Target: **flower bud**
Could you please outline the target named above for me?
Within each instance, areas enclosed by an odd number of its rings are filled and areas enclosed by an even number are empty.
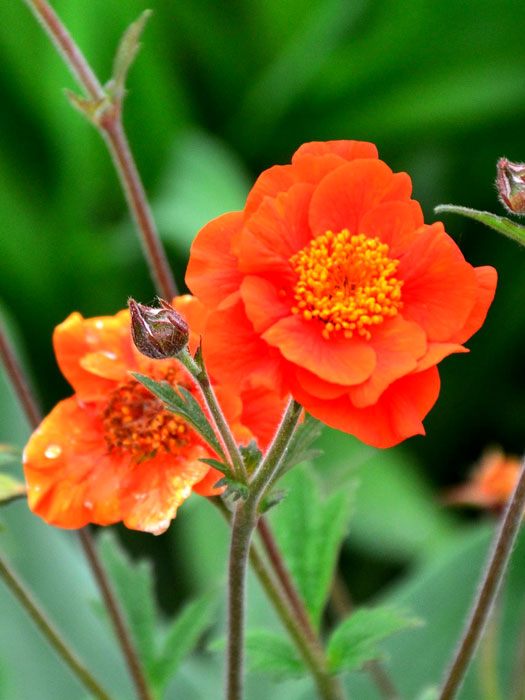
[[[496,184],[501,202],[509,212],[523,216],[525,213],[525,163],[513,163],[504,158],[500,158],[497,164],[497,179]]]
[[[130,298],[128,304],[131,314],[131,330],[134,344],[141,353],[153,359],[164,359],[176,356],[186,347],[189,337],[189,331],[187,323],[177,311],[167,302],[160,299],[161,308],[154,308],[143,305]]]

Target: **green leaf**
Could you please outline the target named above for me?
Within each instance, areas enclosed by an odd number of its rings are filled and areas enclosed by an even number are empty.
[[[214,619],[214,611],[216,607],[216,592],[206,594],[187,604],[177,616],[169,628],[161,652],[150,668],[150,677],[152,683],[160,696],[169,681],[176,672],[181,663],[193,650],[202,634]]]
[[[203,462],[216,469],[220,471],[226,475],[231,477],[231,471],[229,466],[218,460],[211,458],[200,458],[199,461]]]
[[[115,589],[116,594],[126,616],[133,639],[147,672],[151,669],[155,661],[155,649],[156,609],[153,585],[153,574],[149,562],[144,561],[132,563],[119,545],[113,533],[107,530],[101,534],[99,541],[100,553]]]
[[[439,205],[434,208],[435,213],[456,213],[480,222],[524,246],[525,246],[525,227],[521,226],[507,218],[498,216],[489,212],[480,211],[461,206],[451,205]]]
[[[227,476],[225,476],[216,483],[214,487],[218,488],[223,486],[227,486],[227,489],[223,496],[230,497],[235,501],[240,498],[247,499],[249,491],[247,485],[237,481]]]
[[[0,473],[0,506],[8,503],[18,498],[26,497],[26,488],[24,484],[5,474]]]
[[[313,472],[307,464],[288,473],[283,484],[289,491],[289,495],[279,508],[272,510],[270,517],[287,564],[310,614],[317,627],[328,595],[339,549],[347,531],[350,514],[352,489],[347,488],[322,498],[320,492],[320,486]]]
[[[258,447],[255,440],[251,440],[249,444],[245,446],[241,445],[239,449],[244,461],[245,466],[248,474],[252,473],[262,459],[262,453]]]
[[[246,639],[246,651],[250,670],[254,672],[269,672],[281,678],[295,677],[304,675],[308,672],[295,649],[285,637],[264,629],[255,629],[247,632]]]
[[[192,426],[206,441],[219,456],[225,459],[224,453],[212,427],[199,404],[190,392],[181,386],[177,387],[178,392],[170,385],[166,381],[158,382],[146,376],[136,373],[131,373],[134,377],[164,403],[167,409],[187,420]]]
[[[322,450],[311,448],[311,445],[321,436],[324,425],[310,414],[306,413],[304,420],[297,428],[292,439],[285,458],[280,468],[280,473],[283,474],[294,466],[303,462],[310,461],[322,454]]]
[[[339,625],[330,638],[327,648],[327,656],[330,669],[335,672],[344,671],[355,671],[360,669],[364,663],[381,656],[381,652],[377,647],[378,643],[404,628],[417,626],[422,623],[419,619],[408,617],[405,613],[393,608],[381,607],[370,609],[359,609]]]
[[[9,444],[0,444],[0,466],[1,466],[15,462],[21,462],[22,452],[19,447]]]

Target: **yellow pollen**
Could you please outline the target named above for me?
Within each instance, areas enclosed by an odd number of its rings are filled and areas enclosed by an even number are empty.
[[[388,257],[388,246],[376,237],[370,238],[362,234],[352,235],[345,229],[338,233],[328,231],[314,239],[304,248],[290,258],[290,264],[297,275],[292,312],[308,321],[315,320],[323,324],[322,335],[327,340],[335,333],[342,331],[343,337],[350,338],[355,334],[370,340],[372,327],[397,314],[402,305],[401,296],[402,281],[394,277],[399,261]]]
[[[155,397],[141,384],[131,377],[117,386],[110,395],[108,402],[101,415],[105,438],[109,451],[121,454],[132,453],[134,463],[138,463],[163,453],[176,454],[182,447],[198,440],[196,435],[185,421],[164,408],[163,403]],[[170,368],[162,378],[173,385],[185,383],[176,369]]]

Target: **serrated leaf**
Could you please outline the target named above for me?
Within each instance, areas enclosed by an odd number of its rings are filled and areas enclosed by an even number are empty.
[[[350,516],[352,491],[348,488],[332,494],[326,498],[320,496],[320,486],[311,468],[305,465],[288,473],[284,484],[289,492],[288,496],[279,508],[272,511],[270,517],[275,529],[275,533],[290,571],[315,625],[319,627],[321,615],[328,595],[339,549],[347,530]]]
[[[437,213],[455,213],[478,221],[493,229],[520,244],[525,246],[525,227],[521,226],[509,219],[484,211],[480,211],[461,206],[451,205],[437,205],[434,210]]]
[[[376,644],[403,629],[420,625],[421,621],[415,618],[410,617],[405,613],[394,608],[382,607],[376,608],[358,610],[339,625],[330,638],[327,648],[327,656],[330,669],[334,672],[359,670],[365,662],[375,659],[382,655]]]
[[[310,414],[306,413],[303,421],[297,428],[292,439],[285,458],[280,468],[280,474],[283,474],[294,466],[303,462],[310,461],[322,454],[321,450],[311,448],[311,446],[321,435],[324,425]]]
[[[234,498],[232,499],[236,501],[240,498],[246,499],[249,493],[247,485],[237,481],[227,476],[225,476],[214,485],[215,489],[226,485],[227,489],[223,496]]]
[[[189,391],[183,387],[179,386],[177,391],[165,381],[159,382],[138,373],[131,373],[135,378],[164,403],[167,409],[184,418],[206,441],[219,456],[225,459],[224,453],[212,427],[202,409],[200,405]]]
[[[8,503],[18,498],[26,497],[26,489],[25,485],[8,475],[0,473],[0,506]]]
[[[241,445],[239,449],[242,456],[248,474],[252,473],[262,459],[262,453],[258,447],[255,440],[251,440],[247,446]]]
[[[22,457],[22,452],[20,448],[16,446],[4,443],[0,445],[0,467],[14,462],[20,462]]]
[[[100,554],[113,584],[118,599],[128,622],[131,634],[148,675],[155,662],[155,651],[156,609],[153,585],[153,574],[149,562],[144,561],[132,563],[119,545],[113,533],[105,530],[99,538]]]
[[[285,499],[288,494],[288,489],[278,489],[273,491],[272,491],[266,496],[264,498],[260,507],[261,514],[265,513],[272,508],[280,503]]]
[[[261,629],[248,631],[246,637],[246,651],[250,670],[254,672],[269,672],[281,679],[306,675],[307,670],[295,649],[286,638],[267,630]]]
[[[216,605],[216,593],[208,593],[198,599],[187,604],[177,616],[170,626],[161,652],[149,671],[151,680],[156,691],[161,695],[167,684],[181,663],[192,651],[203,633],[213,620],[214,609]]]

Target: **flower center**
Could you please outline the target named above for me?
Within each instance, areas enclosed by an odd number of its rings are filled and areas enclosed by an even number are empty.
[[[370,238],[362,234],[352,235],[345,229],[338,233],[328,231],[314,239],[304,248],[290,258],[290,262],[298,277],[294,290],[295,305],[292,309],[293,314],[300,314],[307,320],[316,319],[324,324],[322,334],[327,340],[335,332],[341,331],[347,339],[357,334],[369,340],[371,336],[370,327],[381,323],[387,318],[395,316],[402,306],[401,295],[402,282],[394,277],[399,261],[388,257],[388,245],[376,238]]]
[[[190,443],[194,438],[187,423],[181,418],[164,408],[164,404],[150,393],[144,386],[131,377],[117,386],[110,395],[109,400],[101,415],[104,429],[104,434],[109,450],[121,453],[131,453],[135,462],[141,462],[163,453],[175,453],[182,447]],[[175,368],[170,368],[162,378],[172,384],[181,383],[179,374]]]

